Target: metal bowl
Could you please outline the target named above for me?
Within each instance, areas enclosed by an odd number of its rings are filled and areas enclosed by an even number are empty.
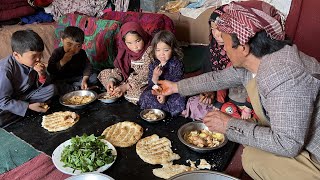
[[[157,122],[163,120],[165,117],[165,112],[159,109],[145,109],[140,112],[140,116],[142,119],[151,123]],[[152,113],[156,115],[158,117],[155,119],[151,119],[144,117],[147,113]]]
[[[194,180],[198,179],[205,180],[240,180],[236,178],[222,173],[221,172],[202,170],[198,170],[200,171],[194,171],[184,172],[176,175],[168,179],[171,180]]]
[[[97,98],[98,98],[98,100],[104,103],[112,103],[118,100],[119,97],[114,97],[110,98],[106,99],[108,98],[102,98],[108,93],[106,92],[99,94]]]
[[[73,176],[70,177],[65,180],[114,180],[113,178],[107,175],[101,173],[91,172],[89,173],[85,173]]]
[[[191,144],[185,140],[185,135],[190,133],[192,131],[198,130],[196,131],[203,130],[208,130],[208,128],[205,124],[200,121],[193,121],[195,122],[190,122],[180,127],[177,134],[180,141],[191,149],[197,152],[202,153],[210,152],[216,149],[218,149],[224,146],[227,142],[228,141],[226,136],[224,134],[224,139],[218,146],[212,147],[199,147],[195,145]]]
[[[97,96],[97,93],[93,91],[87,90],[76,90],[78,91],[73,91],[66,94],[59,98],[61,99],[59,100],[62,105],[75,109],[79,109],[83,108],[87,105],[91,103],[96,100]],[[75,104],[69,104],[68,105],[67,100],[71,98],[73,96],[91,96],[93,99],[90,101],[86,103],[77,105]]]

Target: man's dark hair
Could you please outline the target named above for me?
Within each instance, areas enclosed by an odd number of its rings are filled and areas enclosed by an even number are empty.
[[[272,39],[267,35],[266,31],[263,31],[256,33],[255,36],[250,39],[248,43],[250,47],[250,53],[251,53],[255,56],[260,58],[264,56],[265,55],[270,54],[277,51],[281,49],[286,45],[292,45],[291,41],[287,39],[285,40],[276,40]],[[232,46],[234,48],[238,47],[240,44],[239,40],[236,34],[231,34],[231,35],[233,43]]]
[[[27,29],[29,30],[21,30],[14,32],[11,38],[11,47],[13,52],[16,52],[22,55],[24,53],[28,51],[32,51],[41,52],[44,50],[44,45],[43,41],[39,35],[35,32],[33,30]]]
[[[84,34],[83,30],[80,29],[80,28],[73,26],[69,26],[65,28],[64,31],[62,35],[62,39],[69,38],[73,41],[77,42],[82,44],[84,41]]]

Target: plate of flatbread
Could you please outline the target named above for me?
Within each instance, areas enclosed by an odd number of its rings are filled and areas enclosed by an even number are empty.
[[[112,144],[117,147],[129,147],[135,144],[141,137],[143,133],[143,128],[139,125],[136,123],[128,121],[123,121],[125,122],[120,122],[108,127],[103,131],[102,135],[104,135],[106,140],[110,142]]]
[[[61,131],[65,130],[71,127],[79,121],[80,117],[79,115],[74,112],[68,111],[58,111],[60,112],[55,112],[51,114],[43,116],[41,126],[46,129],[50,132],[54,132]]]

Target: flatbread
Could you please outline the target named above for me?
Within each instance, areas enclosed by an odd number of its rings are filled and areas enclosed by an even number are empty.
[[[50,108],[47,104],[43,104],[41,107],[47,110]]]
[[[143,133],[143,128],[139,125],[133,122],[125,121],[113,125],[108,127],[103,131],[102,135],[104,135],[106,140],[110,142],[113,145],[117,147],[129,147],[137,143],[137,142],[141,137]]]
[[[159,138],[159,136],[155,134],[152,135],[139,140],[136,146],[136,151],[140,158],[147,163],[152,164],[165,164],[169,163],[174,160],[180,159],[180,155],[173,153],[173,152],[171,148],[171,141],[165,137],[161,138]]]
[[[80,118],[81,117],[74,112],[68,111],[59,111],[61,112],[57,112],[47,115],[43,116],[42,121],[42,127],[46,129],[50,132],[55,132],[65,130],[71,127],[77,122],[78,122]]]
[[[204,159],[200,159],[200,162],[198,166],[197,165],[197,169],[202,170],[202,169],[206,169],[210,170],[211,168],[211,164],[210,164]]]
[[[153,169],[153,174],[159,178],[168,179],[177,174],[179,174],[183,172],[190,171],[191,171],[191,168],[188,166],[176,164],[175,165],[169,164],[170,165],[166,165],[161,168],[159,168]]]

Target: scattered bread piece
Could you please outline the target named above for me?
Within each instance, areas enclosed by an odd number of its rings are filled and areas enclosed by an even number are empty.
[[[158,84],[157,86],[156,84],[152,86],[152,89],[159,93],[160,91],[161,93],[162,89]]]
[[[179,174],[183,172],[190,171],[191,171],[191,168],[188,166],[176,164],[177,165],[167,164],[169,165],[165,165],[161,168],[159,168],[153,169],[153,174],[159,178],[168,179],[173,176],[177,174]]]
[[[196,165],[196,161],[192,161],[189,159],[185,161],[187,162],[185,163],[190,163],[190,167],[192,170],[196,170],[197,169]]]
[[[198,166],[197,165],[197,169],[202,170],[202,169],[206,169],[210,170],[211,169],[211,165],[204,159],[200,159],[200,162]]]
[[[43,104],[41,107],[47,110],[50,108],[47,104]]]

